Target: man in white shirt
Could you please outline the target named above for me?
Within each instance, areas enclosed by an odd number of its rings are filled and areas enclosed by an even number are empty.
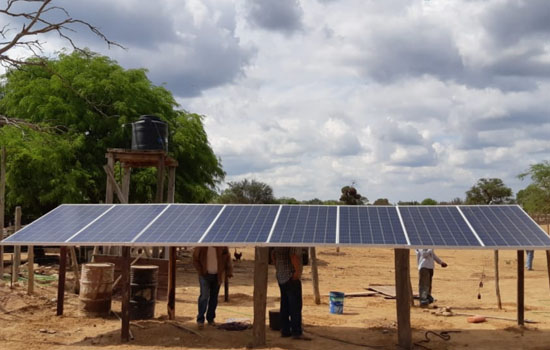
[[[202,329],[205,321],[205,313],[208,324],[214,326],[215,322],[216,311],[220,286],[225,279],[225,276],[232,277],[232,267],[231,258],[227,247],[196,247],[193,252],[193,263],[199,276],[200,290],[200,295],[198,301],[198,314],[196,319],[199,329]]]
[[[418,249],[416,250],[419,275],[419,291],[420,307],[426,307],[435,300],[433,298],[431,295],[433,272],[434,274],[434,261],[441,265],[444,268],[449,266],[437,256],[432,249]]]

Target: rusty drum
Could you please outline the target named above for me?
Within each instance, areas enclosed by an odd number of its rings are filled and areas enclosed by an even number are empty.
[[[80,307],[79,308],[81,314],[94,317],[101,316],[107,316],[111,309],[111,303],[114,275],[114,264],[110,263],[89,263],[82,265],[79,300]]]
[[[148,265],[144,265],[140,266],[132,266],[130,274],[131,293],[130,302],[130,319],[134,320],[141,319],[149,319],[154,318],[155,303],[157,291],[158,271],[159,270],[158,266]]]

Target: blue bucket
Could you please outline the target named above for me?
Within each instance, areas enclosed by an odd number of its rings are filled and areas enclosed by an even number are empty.
[[[345,294],[341,292],[330,291],[329,295],[330,309],[330,313],[335,314],[343,314],[344,298]]]

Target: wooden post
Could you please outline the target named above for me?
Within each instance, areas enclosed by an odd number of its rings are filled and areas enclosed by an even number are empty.
[[[112,204],[113,202],[113,196],[114,192],[112,180],[111,182],[108,175],[107,174],[106,183],[106,190],[105,203],[108,204]],[[106,167],[108,167],[114,174],[114,166],[115,162],[114,155],[111,153],[107,153],[106,156],[107,160],[107,164]],[[108,254],[109,250],[109,246],[103,246],[102,253],[104,254]],[[94,247],[94,251],[96,251],[96,247]]]
[[[168,317],[171,321],[175,319],[175,301],[176,279],[176,247],[169,247],[169,263],[168,284],[167,307]]]
[[[175,199],[175,185],[176,171],[176,167],[171,166],[169,169],[168,187],[167,190],[167,203],[174,203]]]
[[[123,191],[116,181],[113,170],[107,165],[106,166],[105,164],[104,169],[107,175],[107,179],[108,183],[110,183],[112,188],[114,188],[115,192],[116,193],[120,203],[125,204],[129,203],[128,202],[124,194],[123,195]]]
[[[34,248],[31,244],[31,246],[28,246],[27,260],[28,278],[27,293],[31,296],[34,292]]]
[[[547,271],[549,282],[549,287],[550,285],[550,251],[548,250],[545,251],[546,255],[547,267]]]
[[[224,302],[228,302],[229,300],[229,279],[227,275],[225,275],[224,282]]]
[[[266,310],[268,271],[268,262],[269,248],[265,247],[255,247],[255,254],[254,277],[254,290],[253,294],[254,304],[253,335],[253,347],[265,346],[266,342]]]
[[[71,264],[73,271],[75,280],[73,289],[74,293],[78,294],[79,290],[80,284],[79,285],[80,277],[79,268],[77,259],[75,247],[71,246],[69,249],[71,260]]]
[[[157,167],[157,185],[156,196],[155,201],[156,199],[156,203],[163,203],[164,193],[164,184],[165,170],[164,155],[160,156],[159,155],[159,159]]]
[[[320,297],[319,286],[318,270],[316,254],[316,248],[314,247],[310,247],[309,249],[311,265],[312,281],[313,286],[314,300],[315,304],[319,305],[321,301]]]
[[[12,273],[12,283],[16,283],[18,280],[19,271],[21,260],[21,247],[22,246],[18,245],[14,247]],[[14,233],[21,229],[21,218],[22,214],[21,207],[18,205],[15,209],[15,224]]]
[[[63,315],[64,300],[65,284],[66,266],[67,256],[67,247],[65,246],[60,247],[59,266],[58,290],[57,295],[57,316]]]
[[[517,270],[518,274],[517,279],[517,319],[518,325],[524,326],[524,250],[517,250]]]
[[[410,278],[409,249],[395,249],[395,270],[396,292],[397,325],[398,331],[398,343],[400,348],[408,350],[413,348],[410,318],[410,303],[409,284]]]
[[[6,149],[3,145],[0,154],[0,239],[4,239],[3,232],[4,234],[5,220],[5,194],[6,172]],[[3,278],[4,272],[4,247],[0,245],[0,280],[4,279]]]
[[[500,292],[499,281],[499,251],[495,249],[494,254],[494,258],[495,278],[495,284],[497,300],[498,308],[502,310],[502,304]]]
[[[122,189],[122,194],[124,197],[126,203],[130,202],[129,201],[130,180],[131,176],[131,168],[127,166],[123,166],[123,170]]]
[[[113,185],[111,181],[107,178],[106,185],[106,192],[105,203],[113,203]],[[109,153],[108,153],[106,157],[107,157],[107,165],[106,165],[114,174],[114,166],[115,162],[113,154]]]
[[[124,246],[122,249],[121,280],[121,294],[122,298],[121,317],[122,322],[121,331],[121,340],[124,342],[128,342],[130,339],[130,280],[129,276],[130,272],[130,247]]]

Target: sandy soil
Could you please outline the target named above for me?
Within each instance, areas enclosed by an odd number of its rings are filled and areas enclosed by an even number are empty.
[[[413,341],[419,344],[418,349],[550,349],[550,294],[545,254],[541,251],[535,253],[534,270],[525,272],[525,318],[536,322],[520,328],[514,320],[516,316],[516,274],[517,264],[515,251],[500,251],[500,281],[503,309],[498,310],[495,293],[493,251],[437,250],[438,255],[450,265],[447,269],[436,268],[433,293],[438,307],[450,307],[454,313],[482,314],[508,318],[512,320],[489,319],[484,323],[475,324],[467,323],[466,316],[438,316],[435,309],[412,308]],[[139,326],[132,325],[131,330],[135,339],[125,344],[120,343],[120,321],[114,317],[107,319],[81,317],[78,311],[78,296],[68,292],[66,296],[65,316],[55,317],[55,303],[56,283],[38,284],[36,295],[27,296],[24,283],[11,289],[5,284],[0,287],[0,349],[83,349],[92,347],[99,349],[245,349],[250,343],[253,331],[226,331],[208,327],[196,334],[183,330],[165,322],[166,307],[164,302],[157,302],[155,320],[137,322]],[[397,349],[395,301],[378,296],[346,298],[343,315],[329,314],[328,291],[363,292],[371,284],[394,285],[393,251],[389,249],[369,249],[343,248],[338,255],[335,248],[318,248],[320,283],[322,298],[321,305],[314,305],[309,265],[305,267],[303,284],[304,298],[303,314],[305,330],[313,339],[310,343],[280,337],[278,332],[267,329],[267,349]],[[244,260],[235,264],[235,276],[231,281],[229,302],[225,303],[221,291],[217,317],[219,323],[231,318],[252,319],[253,248],[242,249]],[[176,314],[178,323],[195,331],[196,302],[198,295],[198,281],[187,253],[178,263]],[[274,268],[269,267],[268,309],[278,308],[279,292],[274,275]],[[411,253],[411,272],[413,288],[416,292],[417,276],[415,257]],[[446,340],[429,333],[430,342],[421,342],[429,332],[449,332],[450,339]],[[120,303],[115,301],[112,309],[120,311]],[[73,277],[68,273],[69,284]],[[484,287],[478,288],[481,280]]]

